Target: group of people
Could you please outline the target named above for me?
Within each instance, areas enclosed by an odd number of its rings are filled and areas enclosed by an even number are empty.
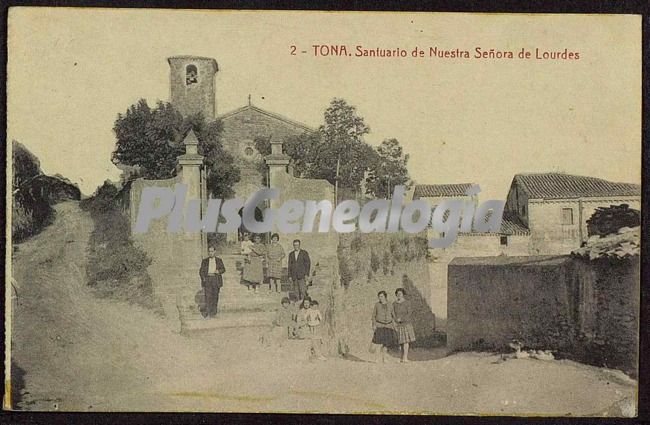
[[[246,233],[241,244],[241,253],[245,256],[241,283],[246,285],[252,294],[258,294],[259,287],[265,282],[265,277],[268,278],[268,287],[269,291],[281,292],[281,280],[283,276],[283,261],[286,256],[284,249],[279,242],[279,235],[275,232],[271,237],[270,245],[264,244],[260,235],[255,233],[252,238]],[[289,255],[287,263],[288,277],[293,286],[299,300],[303,300],[307,295],[307,281],[311,267],[311,262],[308,252],[301,248],[301,241],[297,239],[293,241],[293,250]]]
[[[382,364],[386,362],[386,355],[388,348],[399,345],[401,354],[400,362],[405,363],[409,362],[408,357],[410,344],[416,340],[412,317],[413,313],[411,304],[406,298],[406,292],[403,288],[399,288],[395,290],[396,300],[390,304],[386,291],[380,291],[377,296],[378,300],[373,309],[372,318],[373,335],[372,340],[373,351],[377,351]],[[286,297],[281,300],[281,305],[276,314],[271,331],[263,340],[267,345],[273,342],[280,346],[288,339],[311,339],[312,343],[310,348],[313,354],[320,359],[325,359],[322,353],[323,338],[322,329],[323,319],[318,306],[318,302],[307,297],[299,303],[299,308]]]
[[[291,298],[283,297],[274,319],[272,330],[264,339],[267,343],[275,341],[281,346],[286,339],[308,339],[312,341],[310,349],[313,355],[322,360],[326,358],[322,355],[323,335],[323,318],[317,301],[310,298],[307,292],[307,280],[309,276],[311,265],[309,254],[300,247],[301,241],[297,239],[292,242],[294,250],[289,253],[288,264],[288,276],[294,290]],[[401,362],[407,363],[410,344],[416,340],[413,324],[411,303],[406,299],[406,291],[399,287],[395,292],[396,301],[389,302],[387,293],[383,290],[377,293],[378,300],[373,309],[372,318],[373,337],[372,342],[382,362],[386,362],[387,348],[399,345],[401,353]],[[268,246],[262,243],[260,235],[254,235],[252,241],[246,235],[242,247],[242,253],[247,256],[242,273],[242,281],[252,293],[258,293],[259,286],[264,283],[264,265],[266,265],[269,291],[282,291],[278,284],[282,277],[282,262],[286,255],[279,241],[279,235],[274,233]],[[208,318],[216,316],[220,289],[223,284],[222,276],[226,271],[222,260],[215,255],[216,249],[212,245],[208,250],[208,257],[203,259],[199,271],[205,299],[204,317]]]
[[[389,347],[399,345],[401,349],[401,362],[405,363],[408,362],[408,355],[410,343],[414,342],[416,339],[412,321],[412,308],[410,303],[406,298],[406,292],[402,287],[395,290],[396,301],[389,303],[387,293],[383,291],[378,292],[378,301],[374,307],[372,317],[372,323],[373,331],[372,344],[376,347],[382,362],[386,362],[386,354]]]
[[[246,285],[252,294],[259,294],[258,289],[265,281],[266,276],[268,279],[269,291],[281,292],[281,280],[283,276],[283,261],[286,256],[284,249],[279,243],[279,235],[275,232],[271,237],[271,243],[267,245],[263,243],[259,234],[255,234],[252,239],[245,233],[240,252],[245,255],[241,282]],[[204,295],[204,306],[201,312],[205,318],[212,318],[216,316],[220,290],[223,285],[223,275],[226,271],[223,261],[216,254],[215,246],[209,246],[208,251],[208,257],[203,259],[199,270],[199,274]],[[287,263],[288,277],[293,289],[293,295],[296,300],[302,302],[308,298],[308,280],[311,268],[311,262],[308,252],[301,248],[301,241],[297,239],[293,241],[293,250],[289,254]]]
[[[263,337],[263,342],[266,346],[274,343],[282,347],[287,339],[304,339],[312,341],[309,348],[311,356],[312,355],[320,360],[327,360],[323,353],[323,317],[320,311],[318,302],[307,297],[299,302],[292,302],[288,297],[284,297],[281,301],[281,305],[277,311],[271,330],[268,334]]]

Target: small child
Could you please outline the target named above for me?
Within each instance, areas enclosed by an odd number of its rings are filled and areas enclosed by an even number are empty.
[[[293,319],[294,314],[289,298],[283,297],[281,301],[281,306],[276,313],[276,317],[273,324],[277,327],[281,327],[283,331],[284,337],[289,338],[293,336],[295,326],[294,317]]]
[[[288,298],[284,297],[281,301],[281,307],[277,310],[276,315],[273,321],[273,326],[268,333],[263,339],[264,344],[268,346],[273,342],[277,343],[278,346],[283,346],[285,341],[289,338],[292,338],[295,330],[295,323],[293,319],[293,312]]]
[[[326,357],[322,353],[322,325],[323,319],[316,300],[311,300],[310,307],[306,312],[306,322],[310,332],[310,339],[312,340],[311,349],[316,357],[320,360],[326,360]]]

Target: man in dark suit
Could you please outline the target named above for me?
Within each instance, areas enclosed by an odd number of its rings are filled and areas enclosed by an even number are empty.
[[[213,317],[216,315],[220,289],[223,285],[222,275],[226,271],[222,260],[215,256],[216,248],[212,246],[208,248],[209,256],[202,260],[199,272],[201,280],[201,284],[204,290],[205,300],[205,310],[202,312],[204,317]]]
[[[289,254],[288,265],[288,277],[292,282],[295,289],[297,285],[299,299],[302,300],[307,296],[307,291],[306,278],[309,276],[311,264],[308,252],[300,248],[301,241],[297,239],[293,241],[294,250]]]

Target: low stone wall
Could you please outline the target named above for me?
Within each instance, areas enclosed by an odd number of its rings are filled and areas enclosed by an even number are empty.
[[[594,364],[620,368],[634,375],[637,367],[639,296],[639,259],[590,261],[563,256],[532,256],[528,257],[504,257],[458,258],[450,262],[448,270],[448,348],[452,350],[502,350],[515,338],[529,348],[554,350],[564,355]]]
[[[541,348],[568,349],[572,344],[573,337],[570,333],[569,301],[567,289],[571,281],[569,257],[554,257],[506,257],[456,258],[448,265],[448,348],[452,350],[473,349],[502,349],[515,338],[530,347]]]
[[[579,328],[579,344],[576,349],[580,356],[591,363],[621,368],[635,375],[638,364],[639,315],[640,303],[640,267],[639,256],[620,260],[603,258],[592,261],[577,258],[573,260],[579,280],[577,294],[580,299],[577,321]]]
[[[148,269],[148,273],[151,277],[155,297],[160,301],[167,318],[171,320],[176,320],[178,316],[176,305],[178,295],[184,288],[200,286],[199,282],[198,271],[202,257],[200,241],[197,243],[197,235],[185,232],[171,233],[166,230],[167,219],[152,220],[149,230],[145,233],[132,235],[134,242],[145,251],[152,262]],[[179,176],[171,179],[161,180],[150,180],[138,179],[131,184],[130,191],[129,211],[132,229],[137,217],[141,194],[144,187],[168,187],[173,189],[175,184],[181,181]]]
[[[334,201],[333,186],[325,180],[297,178],[284,171],[272,173],[272,187],[280,189],[280,198],[272,202],[272,207],[277,208],[288,200],[298,200],[302,201],[313,200],[318,202],[324,200]],[[339,235],[333,231],[318,233],[318,227],[319,217],[317,217],[313,231],[309,233],[280,234],[280,243],[287,254],[293,249],[292,243],[295,238],[301,240],[301,247],[309,252],[313,264],[323,260],[328,261],[336,257]],[[285,265],[287,260],[285,257]]]

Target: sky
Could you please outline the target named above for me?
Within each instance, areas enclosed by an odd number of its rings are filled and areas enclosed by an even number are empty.
[[[365,139],[374,146],[387,138],[397,138],[410,157],[409,170],[416,183],[429,184],[474,182],[482,185],[481,199],[504,199],[515,173],[557,171],[640,184],[641,150],[641,21],[640,16],[412,13],[261,12],[58,8],[12,8],[9,12],[8,43],[8,142],[16,139],[38,156],[45,174],[60,173],[79,185],[83,193],[90,194],[106,179],[118,180],[120,172],[109,160],[115,144],[113,125],[117,115],[142,98],[151,104],[169,98],[169,70],[166,57],[185,54],[214,57],[220,66],[215,80],[218,115],[245,105],[249,94],[254,105],[315,127],[322,123],[324,111],[333,97],[345,98],[372,129]],[[468,50],[473,57],[476,48],[512,51],[571,51],[579,53],[580,60],[492,59],[459,59],[428,57],[429,47],[447,50]],[[345,56],[314,57],[312,45],[345,45],[354,53],[355,46],[407,50],[408,57],[381,58]],[[409,56],[416,46],[427,53],[422,59]]]

